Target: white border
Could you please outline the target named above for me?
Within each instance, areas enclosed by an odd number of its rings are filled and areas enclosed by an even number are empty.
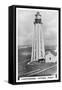
[[[16,9],[16,83],[18,80],[18,9]]]
[[[18,10],[32,10],[34,9],[23,8],[16,8],[16,82],[23,82],[36,81],[40,81],[53,80],[58,80],[58,78],[60,76],[57,76],[57,78],[56,79],[54,75],[50,76],[50,77],[49,79],[49,76],[45,76],[33,77],[24,77],[19,79],[21,80],[18,80]],[[59,75],[59,71],[58,70],[59,70],[58,63],[59,63],[58,56],[59,52],[58,54],[58,47],[57,48],[57,73],[58,74],[56,75]],[[40,10],[42,9],[35,9],[33,10],[38,11],[39,10],[40,11],[44,10],[43,11],[47,10],[45,9]],[[57,46],[58,46],[58,31],[57,32]],[[57,10],[52,10],[55,11],[59,11]],[[51,79],[52,76],[54,78]],[[51,9],[50,11],[52,11]],[[58,18],[59,18],[59,17],[58,16]],[[59,27],[58,28],[59,30]],[[34,78],[35,78],[35,79],[34,80]]]

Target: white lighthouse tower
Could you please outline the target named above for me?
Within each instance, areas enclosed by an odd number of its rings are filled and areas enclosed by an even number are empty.
[[[44,42],[44,38],[43,35],[44,37],[43,32],[42,26],[43,24],[41,18],[41,16],[39,12],[37,12],[35,16],[34,27],[33,36],[32,45],[32,49],[31,62],[34,61],[45,61],[45,53]]]

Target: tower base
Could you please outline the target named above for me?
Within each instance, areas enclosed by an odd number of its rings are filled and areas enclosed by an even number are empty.
[[[30,64],[34,62],[41,63],[43,63],[44,62],[45,64],[45,59],[43,57],[42,59],[38,59],[38,61],[31,61],[26,64]]]

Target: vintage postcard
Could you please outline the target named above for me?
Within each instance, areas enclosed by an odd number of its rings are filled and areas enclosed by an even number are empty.
[[[59,14],[58,10],[48,9],[50,10],[46,9],[35,9],[29,8],[31,9],[27,8],[16,8],[16,82],[22,82],[37,81],[41,81],[54,80],[58,80],[59,76],[59,65],[58,67],[59,63],[59,44],[58,46],[59,38],[58,40],[59,36],[58,32],[59,30]]]

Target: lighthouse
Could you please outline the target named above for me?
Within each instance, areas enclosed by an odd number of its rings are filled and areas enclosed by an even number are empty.
[[[32,44],[32,51],[31,58],[31,62],[36,61],[41,61],[41,62],[45,61],[45,53],[44,40],[43,30],[42,27],[43,25],[40,13],[38,11],[35,16],[34,25],[33,37]]]

